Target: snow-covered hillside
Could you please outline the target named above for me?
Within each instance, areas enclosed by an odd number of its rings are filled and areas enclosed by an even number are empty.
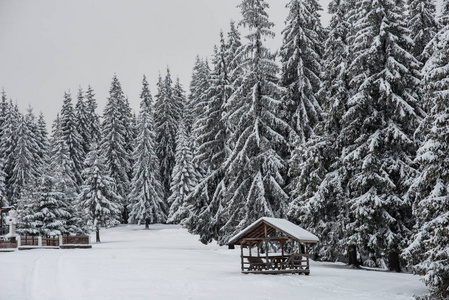
[[[188,234],[185,229],[172,225],[152,225],[148,231],[136,225],[122,226],[102,231],[102,244],[93,244],[93,249],[85,250],[41,250],[19,251],[11,253],[0,253],[0,300],[46,300],[147,299],[215,299],[334,299],[413,299],[413,295],[421,295],[427,292],[424,284],[419,281],[419,277],[408,274],[402,274],[349,269],[344,264],[320,263],[311,262],[311,276],[299,275],[244,275],[240,273],[240,249],[231,250],[213,244],[206,246],[198,242],[198,237]]]

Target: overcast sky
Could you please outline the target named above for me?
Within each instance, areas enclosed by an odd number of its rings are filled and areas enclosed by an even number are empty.
[[[240,10],[236,7],[242,0],[38,0],[0,0],[0,85],[19,106],[23,112],[31,104],[36,114],[41,111],[45,114],[47,122],[54,120],[62,105],[64,90],[71,90],[74,103],[79,86],[86,90],[89,83],[94,88],[99,106],[99,113],[103,113],[112,77],[116,73],[133,108],[138,108],[142,77],[144,73],[150,83],[152,95],[156,94],[155,85],[160,71],[164,75],[168,65],[173,77],[178,76],[187,91],[196,54],[209,58],[213,51],[213,46],[218,43],[220,30],[228,31],[230,19],[240,20]],[[281,33],[287,13],[285,6],[288,0],[267,0],[271,7],[269,11],[270,18],[276,25],[275,30],[277,37],[271,44],[273,49],[281,46]],[[325,11],[330,0],[318,0],[325,10],[322,12],[323,22],[326,26],[329,18]]]

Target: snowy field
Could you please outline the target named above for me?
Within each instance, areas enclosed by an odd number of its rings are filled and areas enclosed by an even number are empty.
[[[149,231],[137,226],[129,225],[101,231],[102,244],[93,244],[93,249],[59,250],[35,250],[0,253],[0,300],[75,300],[150,299],[154,300],[171,299],[323,299],[413,299],[413,295],[423,295],[428,291],[418,277],[413,275],[350,269],[342,264],[322,263],[311,262],[311,276],[299,275],[244,275],[240,273],[240,249],[231,250],[215,245],[204,245],[197,241],[197,237],[188,234],[186,230],[174,225],[153,225]]]

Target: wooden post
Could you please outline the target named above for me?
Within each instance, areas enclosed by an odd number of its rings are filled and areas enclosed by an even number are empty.
[[[257,256],[260,257],[260,242],[258,242],[257,245]]]
[[[309,251],[308,247],[309,249],[307,242],[305,245],[306,258],[307,262],[306,263],[307,265],[306,270],[310,270],[309,259],[309,253],[308,249]],[[307,272],[304,274],[308,275],[311,273],[309,272],[311,271]]]
[[[243,253],[244,255],[243,250],[243,245],[244,244],[240,243],[241,255],[241,270],[243,273],[244,269],[244,259],[243,255],[244,257]]]
[[[264,222],[265,239],[266,255],[266,265],[268,270],[269,265],[270,261],[269,263],[269,256],[268,254],[269,250],[268,237],[267,230],[267,226]]]

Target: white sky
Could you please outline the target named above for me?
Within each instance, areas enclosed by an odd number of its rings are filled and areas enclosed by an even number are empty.
[[[242,0],[38,0],[0,0],[0,85],[19,106],[23,112],[30,104],[36,113],[44,112],[49,126],[61,108],[64,91],[70,89],[75,103],[77,91],[80,86],[86,91],[88,83],[94,88],[99,106],[99,113],[103,112],[113,74],[116,73],[133,108],[138,108],[142,77],[144,73],[150,83],[152,95],[156,93],[155,85],[160,71],[165,75],[166,66],[170,67],[173,80],[178,75],[187,92],[196,55],[208,58],[213,52],[213,46],[218,43],[220,29],[228,33],[230,19],[240,20],[240,10],[236,7]],[[270,44],[274,50],[281,45],[281,33],[287,13],[285,6],[288,0],[267,0],[271,7],[269,11],[270,18],[275,24],[276,39]],[[329,0],[318,0],[324,9],[322,22],[327,25],[329,16],[325,13]]]

